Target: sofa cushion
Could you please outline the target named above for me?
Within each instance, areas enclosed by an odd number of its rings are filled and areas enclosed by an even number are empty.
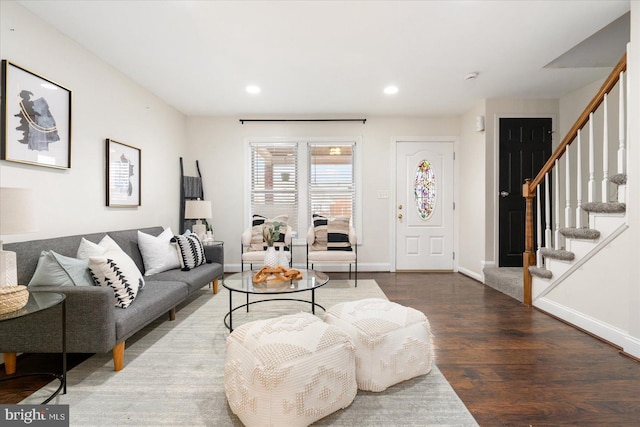
[[[222,277],[223,273],[223,265],[216,263],[211,264],[205,264],[188,271],[183,271],[176,269],[163,272],[148,277],[148,280],[157,281],[176,281],[185,282],[189,289],[189,294],[201,288],[211,282],[212,278]]]
[[[143,327],[167,312],[178,304],[186,299],[188,295],[187,286],[181,282],[160,282],[149,280],[147,286],[139,292],[134,303],[129,306],[126,310],[115,310],[115,320],[116,340],[119,342],[128,338]]]
[[[181,267],[184,272],[206,263],[206,258],[203,245],[199,238],[194,232],[185,236],[181,235],[177,235],[172,238],[171,241],[175,246],[178,253]]]
[[[173,269],[180,268],[180,262],[177,251],[171,242],[173,235],[171,228],[167,228],[158,237],[138,231],[138,244],[143,260],[145,270],[144,275],[147,276]]]
[[[88,268],[88,261],[64,256],[52,251],[42,251],[35,271],[28,285],[32,287],[36,286],[93,286],[94,283]]]

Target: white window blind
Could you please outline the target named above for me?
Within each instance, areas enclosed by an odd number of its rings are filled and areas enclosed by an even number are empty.
[[[253,143],[250,145],[251,151],[251,214],[257,214],[272,218],[279,215],[288,215],[288,223],[295,230],[298,219],[297,143]]]
[[[354,144],[343,144],[309,143],[309,177],[308,181],[309,223],[312,224],[311,217],[314,213],[326,216],[346,216],[351,217],[351,224],[354,225],[354,219],[356,192],[354,173]]]

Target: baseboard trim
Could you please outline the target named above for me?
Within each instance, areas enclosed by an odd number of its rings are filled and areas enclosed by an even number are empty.
[[[362,263],[358,262],[358,272],[389,272],[391,268],[390,263]],[[348,272],[350,267],[346,264],[318,264],[316,269],[320,271],[343,272]],[[225,273],[235,273],[241,271],[241,264],[235,264],[225,263]],[[293,268],[300,269],[306,269],[306,262],[298,264],[294,261]],[[253,269],[256,270],[261,266],[254,264]],[[245,272],[249,266],[245,263]],[[352,267],[352,271],[354,271],[353,266]]]
[[[463,267],[458,266],[458,272],[479,282],[484,284],[484,276],[482,275],[467,269]]]
[[[627,335],[625,338],[625,343],[623,346],[623,350],[621,353],[639,362],[640,362],[640,339],[632,336]]]
[[[619,350],[623,350],[634,355],[633,349],[629,348],[628,352],[629,339],[633,339],[627,332],[589,316],[544,297],[533,302],[534,307],[564,322],[569,324],[586,333],[602,341],[611,345]],[[636,350],[640,350],[639,345]]]
[[[481,267],[482,275],[481,281],[483,284],[487,284],[486,283],[484,275],[484,269],[487,268],[494,268],[496,267],[496,263],[494,261],[490,261],[482,260],[479,262],[481,263]]]

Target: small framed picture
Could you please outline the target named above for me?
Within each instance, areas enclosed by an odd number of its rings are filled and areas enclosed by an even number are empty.
[[[54,82],[16,65],[7,60],[2,60],[2,122],[0,152],[1,159],[11,161],[68,170],[71,166],[71,125],[72,91]]]
[[[110,139],[106,139],[106,205],[112,207],[134,207],[141,206],[141,149]]]

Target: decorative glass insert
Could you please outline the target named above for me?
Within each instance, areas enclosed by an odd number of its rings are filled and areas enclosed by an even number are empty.
[[[414,198],[418,214],[421,219],[426,220],[432,215],[435,206],[436,198],[436,179],[434,170],[430,167],[430,162],[426,160],[421,160],[416,169],[414,187]]]

